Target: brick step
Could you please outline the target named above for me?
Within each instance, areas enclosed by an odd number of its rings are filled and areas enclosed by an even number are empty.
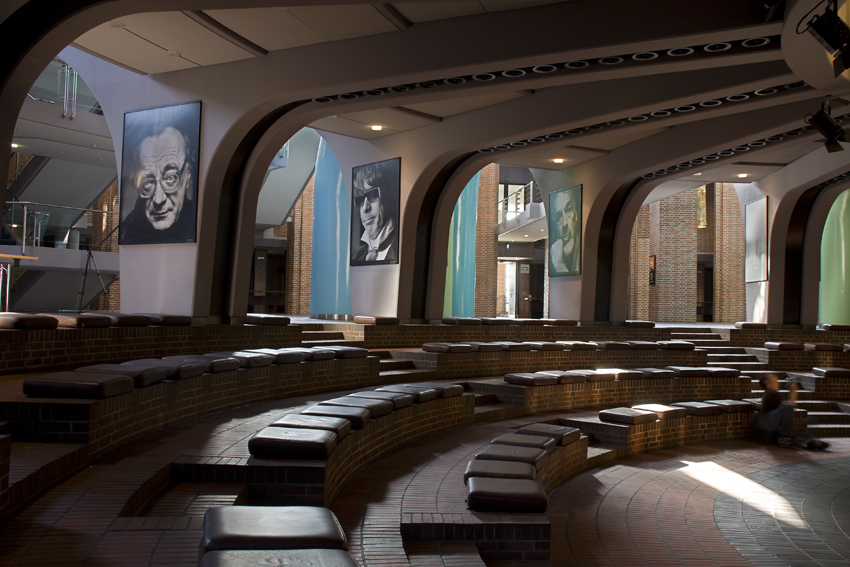
[[[816,424],[812,425],[808,425],[807,429],[813,436],[821,438],[842,437],[850,437],[850,424]]]
[[[391,370],[381,371],[379,374],[384,382],[393,381],[400,383],[404,383],[408,382],[412,383],[430,380],[435,373],[433,370],[423,369],[414,369]]]
[[[475,392],[473,394],[475,398],[475,407],[487,406],[492,405],[499,403],[497,395],[495,393],[491,393]]]
[[[767,374],[772,374],[776,375],[780,381],[786,379],[786,374],[784,371],[780,371],[764,369],[762,370],[755,369],[751,370],[743,371],[741,372],[757,381],[762,375]]]
[[[622,448],[600,444],[596,444],[594,445],[589,445],[587,449],[587,462],[588,468],[599,467],[611,462],[617,459],[622,451]]]
[[[486,567],[486,564],[482,558],[476,544],[472,542],[458,541],[438,541],[404,540],[404,550],[414,561],[410,565],[454,565],[466,567]],[[444,557],[449,557],[449,563],[444,562]]]
[[[375,356],[382,360],[392,359],[391,351],[387,350],[375,349],[370,349],[369,356]]]
[[[697,344],[696,347],[705,351],[710,355],[733,354],[746,354],[746,351],[741,347],[725,346],[721,346],[701,345]]]
[[[504,403],[498,403],[490,405],[474,407],[474,422],[480,422],[499,421],[519,417],[527,414],[526,409],[522,406]]]
[[[808,390],[798,390],[798,404],[802,408],[802,403],[808,401],[818,401],[816,397],[816,392]],[[764,393],[764,390],[756,388],[751,391],[752,395],[758,397],[759,401]],[[784,389],[780,389],[779,392],[783,395],[783,399],[787,399],[791,391]],[[808,409],[807,407],[802,409]]]
[[[744,353],[726,353],[714,354],[710,352],[706,355],[709,362],[714,361],[727,360],[731,362],[757,362],[760,360],[755,355]]]
[[[766,370],[768,365],[758,362],[736,361],[709,361],[706,366],[713,366],[731,368],[736,369],[742,372],[756,370]]]
[[[809,416],[817,418],[817,424],[821,424],[825,425],[830,424],[850,424],[850,414],[840,411],[815,411],[807,410]]]
[[[684,333],[677,333],[671,332],[670,335],[672,339],[691,340],[689,339],[698,340],[723,340],[719,334],[715,333],[694,333],[690,332]]]
[[[674,333],[697,334],[715,334],[713,330],[707,327],[666,327],[671,334]]]
[[[379,362],[380,366],[379,367],[381,372],[388,371],[397,370],[416,369],[414,361],[408,360],[382,359]]]
[[[343,339],[317,340],[302,340],[302,346],[307,347],[336,346],[341,346],[362,347],[363,343],[362,341],[351,340],[347,340]]]
[[[844,413],[836,402],[827,400],[809,399],[802,399],[797,401],[797,406],[810,412],[826,412],[830,413],[835,412],[839,412]]]
[[[344,333],[340,331],[326,331],[322,330],[320,331],[302,331],[302,342],[325,340],[324,341],[344,340],[345,338]]]

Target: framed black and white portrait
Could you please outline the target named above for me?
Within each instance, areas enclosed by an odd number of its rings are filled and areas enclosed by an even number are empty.
[[[745,207],[745,283],[766,281],[768,277],[768,242],[767,219],[767,196],[749,203]]]
[[[200,135],[201,101],[190,103],[125,112],[124,124],[120,192],[120,212],[119,245],[180,243],[195,242],[198,194],[198,164]]]
[[[578,185],[549,193],[549,200],[548,222],[549,226],[549,276],[577,275],[581,273],[581,249],[582,223],[581,212],[582,186]]]
[[[379,264],[398,264],[399,241],[400,158],[391,159],[352,168],[352,193],[351,248],[350,265],[355,266]]]

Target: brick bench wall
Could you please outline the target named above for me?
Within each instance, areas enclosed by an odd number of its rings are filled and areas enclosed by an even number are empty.
[[[769,369],[788,371],[810,371],[814,366],[827,367],[835,367],[850,368],[850,352],[812,351],[798,350],[794,351],[786,350],[772,350],[761,347],[745,347],[746,352],[756,356],[760,362],[768,365]]]
[[[9,487],[10,464],[11,456],[11,435],[0,435],[0,511],[7,506],[9,497],[8,491]]]
[[[814,391],[816,399],[846,400],[850,398],[850,378],[838,378],[817,376],[809,372],[790,372],[786,374],[788,379],[800,382],[805,390]]]
[[[765,342],[776,341],[803,343],[810,342],[839,344],[850,343],[850,331],[828,331],[809,326],[804,327],[793,325],[787,326],[777,325],[762,329],[755,328],[739,329],[735,328],[729,329],[730,346],[753,347],[763,347]]]
[[[447,354],[426,352],[417,348],[392,350],[393,359],[413,361],[417,368],[432,370],[436,373],[434,378],[445,379],[483,377],[501,375],[512,372],[530,372],[555,369],[562,370],[595,368],[631,368],[677,366],[695,366],[702,367],[707,365],[706,351],[652,350],[586,350],[564,351],[518,351],[451,353]]]

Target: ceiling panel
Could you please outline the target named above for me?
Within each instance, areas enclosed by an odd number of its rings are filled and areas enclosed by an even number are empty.
[[[409,20],[414,23],[418,22],[431,21],[484,13],[485,11],[484,7],[477,1],[455,1],[451,2],[432,2],[398,3],[392,5]]]
[[[323,118],[311,124],[311,127],[327,131],[363,139],[373,139],[413,129],[432,124],[434,120],[401,110],[390,108],[379,109]],[[370,127],[376,123],[384,127],[381,131],[373,131]]]
[[[647,130],[643,130],[639,128],[628,128],[597,134],[585,134],[586,140],[583,144],[588,147],[609,151],[632,142],[646,138],[665,131],[669,129],[669,127]]]
[[[388,128],[381,131],[372,131],[368,126],[361,122],[348,119],[343,116],[329,116],[316,121],[309,125],[309,127],[319,130],[348,136],[361,139],[375,139],[396,133]]]
[[[267,50],[272,51],[313,44],[323,41],[322,36],[315,30],[293,15],[288,8],[268,8],[264,9],[205,10],[206,14],[235,32]]]
[[[420,112],[435,116],[445,117],[509,101],[526,95],[528,94],[523,92],[511,91],[481,95],[407,105],[404,107]]]
[[[124,29],[113,27],[107,23],[92,29],[78,38],[74,43],[90,51],[145,73],[159,73],[196,67],[197,65],[182,58],[167,56],[165,50]]]
[[[558,170],[573,166],[606,154],[608,152],[592,148],[573,146],[562,147],[552,144],[546,144],[535,146],[531,149],[526,149],[520,152],[511,151],[490,153],[494,163],[523,167],[554,170]],[[564,163],[557,164],[552,161],[556,158],[565,159]]]
[[[359,5],[345,5],[302,7],[292,7],[288,10],[297,18],[311,29],[316,31],[324,41],[330,41],[357,37],[393,31],[397,31],[396,27],[383,16],[370,4],[363,4]]]

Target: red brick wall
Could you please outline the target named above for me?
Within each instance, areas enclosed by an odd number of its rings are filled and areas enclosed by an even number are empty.
[[[649,260],[650,252],[649,229],[649,206],[643,206],[636,219],[632,234],[630,249],[630,272],[628,286],[628,295],[629,299],[627,314],[628,319],[637,320],[650,320],[649,309]]]
[[[286,280],[284,284],[285,294],[285,312],[292,315],[310,315],[310,296],[312,253],[313,199],[314,178],[311,177],[301,195],[295,204],[291,213],[292,221],[286,223],[285,233],[288,243],[286,262]]]
[[[507,315],[505,304],[506,290],[505,286],[506,278],[506,263],[497,263],[497,287],[496,296],[493,302],[495,309],[495,316],[502,316]]]
[[[740,204],[733,184],[715,184],[716,231],[715,238],[715,299],[714,322],[731,323],[746,320],[746,292],[744,278],[744,227]]]
[[[118,231],[116,230],[106,237],[117,226],[120,216],[89,212],[85,214],[88,222],[91,227],[91,235],[90,246],[101,252],[118,252]],[[101,294],[86,308],[90,310],[105,311],[120,311],[120,280],[116,280],[107,286],[106,294]],[[91,209],[103,211],[118,211],[118,180],[116,179],[91,206]]]
[[[498,241],[494,229],[498,221],[497,212],[499,169],[498,164],[490,164],[481,170],[479,183],[476,230],[475,303],[474,313],[476,317],[493,317],[497,316],[496,298],[498,294],[498,278],[497,269]]]
[[[516,313],[516,318],[530,318],[531,295],[530,290],[530,265],[527,263],[517,263],[517,290]],[[528,273],[523,273],[523,269],[528,269]]]
[[[656,255],[656,285],[649,288],[649,319],[660,322],[692,322],[696,320],[696,270],[698,194],[697,190],[692,190],[650,204],[650,254]]]

